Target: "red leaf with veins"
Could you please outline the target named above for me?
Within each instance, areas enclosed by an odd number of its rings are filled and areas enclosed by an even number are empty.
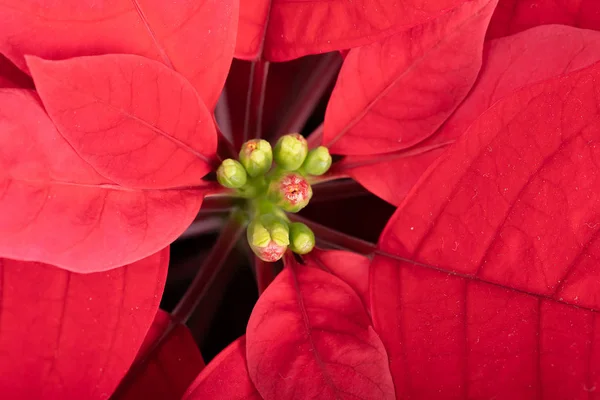
[[[158,253],[114,271],[83,275],[65,271],[49,265],[4,259],[0,259],[0,272],[2,284],[0,292],[0,391],[6,399],[108,399],[133,360],[156,313],[165,282],[170,249],[166,248]]]
[[[384,399],[394,399],[393,386],[388,367],[388,357],[379,338],[372,327],[370,319],[360,298],[350,286],[340,279],[317,268],[315,264],[299,265],[292,261],[259,298],[248,323],[247,332],[247,349],[248,371],[253,382],[264,399],[303,398],[335,399],[339,398]]]
[[[202,400],[206,399],[217,400],[263,400],[254,387],[248,375],[246,367],[246,342],[243,336],[232,343],[211,361],[188,389],[183,399],[186,400]]]
[[[239,7],[236,0],[180,0],[166,4],[159,0],[115,0],[96,2],[73,0],[52,1],[40,0],[26,0],[16,3],[11,0],[0,0],[0,35],[5,39],[0,42],[0,52],[4,54],[22,69],[27,72],[24,56],[28,54],[54,60],[80,56],[120,53],[141,55],[161,62],[185,76],[195,88],[209,107],[214,107],[224,83],[234,50]]]
[[[136,358],[145,364],[141,370],[136,369],[131,381],[127,382],[111,399],[134,400],[142,399],[146,400],[181,399],[185,391],[204,367],[203,359],[191,333],[185,325],[178,324],[166,340],[158,349],[152,349],[155,343],[165,331],[171,320],[170,315],[159,309],[152,325]],[[154,352],[148,355],[148,349]]]
[[[382,0],[378,1],[362,0],[353,1],[335,0],[298,1],[294,0],[240,0],[240,22],[235,53],[236,58],[251,60],[262,58],[272,61],[285,61],[307,55],[361,46],[380,40],[388,36],[438,17],[448,10],[467,2],[466,0],[438,0],[434,1],[412,0],[403,0],[400,5],[397,0]]]
[[[600,30],[600,3],[596,0],[500,0],[491,20],[487,35],[488,40],[514,34],[536,26],[548,24],[557,24],[568,25],[582,28]]]
[[[483,41],[488,22],[497,0],[478,0],[465,3],[439,18],[371,45],[351,50],[344,62],[325,115],[323,144],[329,147],[334,154],[371,154],[384,153],[409,147],[430,136],[454,110],[467,94],[475,80],[480,67]]]
[[[121,185],[143,189],[156,189],[194,186],[202,183],[201,177],[210,171],[212,159],[215,155],[217,143],[216,133],[211,115],[187,81],[180,75],[157,62],[133,55],[106,55],[90,57],[82,57],[61,61],[47,61],[33,57],[27,59],[38,91],[46,109],[60,132],[82,158],[107,179]]]
[[[600,116],[598,111],[600,63],[585,69],[527,87],[499,101],[475,121],[464,136],[428,171],[427,176],[412,190],[385,229],[379,243],[382,252],[393,254],[389,257],[378,256],[371,268],[370,284],[374,324],[388,350],[398,397],[434,398],[588,398],[589,392],[600,383],[600,355],[597,349],[596,309],[600,308],[598,258],[600,254],[600,196],[596,189],[600,184]],[[411,259],[409,264],[396,257]]]
[[[32,91],[3,88],[0,92],[0,207],[3,211],[0,215],[0,256],[9,258],[47,262],[75,272],[91,272],[111,269],[143,258],[168,245],[186,228],[196,215],[202,201],[202,190],[136,190],[115,184],[102,177],[85,162],[60,135],[44,111],[38,98]]]
[[[488,42],[484,49],[483,64],[478,79],[471,92],[456,111],[432,137],[412,148],[384,155],[370,156],[350,156],[334,167],[340,172],[349,174],[372,192],[392,204],[399,205],[423,173],[442,153],[447,146],[463,134],[474,120],[496,101],[512,93],[520,87],[580,69],[600,60],[600,33],[564,26],[551,25],[538,27],[516,35]]]

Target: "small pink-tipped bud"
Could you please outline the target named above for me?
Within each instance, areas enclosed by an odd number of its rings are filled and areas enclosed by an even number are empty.
[[[309,202],[312,196],[312,189],[309,183],[301,174],[292,172],[282,174],[276,179],[271,182],[269,186],[268,193],[269,198],[275,205],[288,212],[296,213],[306,206]]]
[[[266,262],[274,262],[280,259],[286,251],[289,244],[289,228],[287,222],[280,218],[271,214],[263,215],[252,221],[249,225],[247,231],[247,239],[250,246],[257,257]]]

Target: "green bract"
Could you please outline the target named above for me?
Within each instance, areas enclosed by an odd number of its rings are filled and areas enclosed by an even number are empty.
[[[306,139],[299,134],[296,133],[287,135],[280,138],[275,146],[274,153],[274,160],[281,169],[289,171],[294,171],[301,167],[308,153],[308,145]]]

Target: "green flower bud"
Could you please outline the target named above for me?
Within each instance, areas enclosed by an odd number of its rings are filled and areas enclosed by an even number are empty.
[[[289,225],[289,233],[290,241],[289,248],[294,252],[298,254],[306,254],[310,252],[314,248],[315,244],[315,237],[313,232],[309,227],[302,223],[297,222]]]
[[[307,156],[302,167],[305,172],[311,175],[319,176],[327,172],[330,167],[332,163],[332,158],[327,148],[323,146],[321,146],[309,151]]]
[[[241,163],[245,168],[249,176],[254,177],[265,174],[271,167],[273,159],[273,155],[271,145],[266,140],[254,139],[246,142],[242,147],[239,154],[239,159]]]
[[[308,145],[306,139],[298,133],[294,133],[283,136],[279,139],[274,150],[274,158],[278,166],[284,170],[291,171],[296,170],[301,167],[308,153]]]
[[[250,223],[247,230],[247,239],[250,246],[254,253],[262,260],[268,262],[274,262],[280,259],[285,252],[289,243],[289,228],[286,221],[272,214],[267,214],[259,217]]]
[[[292,172],[279,174],[270,184],[268,190],[268,197],[275,205],[288,212],[296,213],[306,206],[309,202],[313,194],[312,189],[305,177],[298,173]]]
[[[247,174],[244,168],[238,161],[231,159],[225,159],[221,164],[217,170],[217,179],[221,185],[230,188],[239,188],[246,184],[247,180]]]

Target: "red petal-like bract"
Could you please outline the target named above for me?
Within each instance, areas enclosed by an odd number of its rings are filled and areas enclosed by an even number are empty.
[[[223,86],[231,61],[234,49],[238,16],[238,2],[234,0],[181,0],[166,3],[161,0],[112,0],[97,2],[74,0],[49,1],[44,0],[0,0],[0,53],[4,54],[23,70],[27,71],[24,56],[29,54],[52,60],[81,56],[116,53],[141,55],[161,62],[185,76],[197,90],[207,105],[212,108],[216,102]]]
[[[486,43],[481,71],[476,83],[471,92],[455,112],[433,136],[413,148],[385,155],[347,157],[337,167],[340,172],[347,173],[371,191],[392,204],[399,205],[426,169],[437,159],[447,146],[460,137],[477,117],[495,102],[525,85],[537,82],[580,69],[600,60],[600,32],[585,30],[564,26],[550,25],[538,27],[516,35],[491,41]]]
[[[150,400],[181,399],[186,390],[203,368],[204,364],[201,354],[188,328],[184,325],[178,324],[157,350],[153,348],[154,344],[163,334],[171,321],[170,315],[160,309],[139,351],[137,358],[144,363],[143,369],[136,373],[126,387],[120,389],[118,395],[113,396],[111,400]],[[147,351],[153,351],[149,355]]]
[[[500,0],[491,20],[487,35],[488,40],[514,34],[536,26],[548,24],[560,24],[596,30],[600,29],[600,3],[596,0]]]
[[[327,272],[336,276],[352,287],[361,299],[367,311],[370,309],[369,288],[369,270],[370,260],[366,257],[358,254],[345,251],[323,251],[316,249],[304,257],[312,263]]]
[[[480,69],[483,40],[487,26],[497,0],[478,0],[468,2],[433,21],[367,46],[351,50],[344,62],[325,115],[323,144],[329,147],[331,152],[339,154],[371,154],[384,153],[409,147],[423,140],[432,134],[456,108],[470,90]]]
[[[345,0],[324,0],[308,1],[286,0],[240,0],[240,22],[235,53],[236,58],[250,60],[262,58],[273,61],[285,61],[303,56],[365,45],[420,24],[437,17],[448,10],[467,2],[463,0],[437,0],[433,1],[413,0],[382,0],[378,1],[366,0],[349,1]]]
[[[394,391],[388,364],[388,358],[381,341],[371,326],[371,321],[360,298],[350,286],[335,276],[321,270],[315,264],[299,265],[292,260],[260,297],[249,320],[247,330],[247,358],[249,375],[264,399],[273,400],[297,398],[310,399],[315,398],[324,399],[354,398],[381,400],[394,398]]]
[[[245,338],[241,337],[231,344],[212,360],[188,389],[183,399],[190,400],[263,400],[253,385],[248,375],[246,367],[246,345]]]
[[[465,134],[435,165],[405,199],[383,232],[379,245],[382,252],[392,256],[377,256],[371,268],[370,285],[374,325],[386,346],[398,398],[587,399],[600,383],[600,328],[596,310],[600,307],[600,239],[600,145],[600,63],[585,69],[527,87],[499,101],[476,120]]]
[[[0,390],[2,398],[23,400],[108,399],[133,360],[156,313],[165,282],[170,249],[167,248],[149,257],[113,271],[90,274],[76,274],[47,265],[0,258],[1,289],[0,294]]]
[[[217,141],[212,117],[194,90],[182,76],[158,62],[134,55],[106,55],[102,56],[80,57],[62,61],[46,61],[32,56],[27,59],[37,90],[48,113],[62,135],[82,158],[104,177],[117,184],[140,189],[157,189],[193,186],[202,183],[201,177],[211,170],[211,158],[215,156]]]
[[[45,262],[76,272],[92,272],[110,269],[139,260],[167,246],[188,226],[198,212],[203,197],[201,190],[135,190],[111,183],[94,171],[60,135],[44,111],[38,98],[33,92],[15,89],[1,89],[0,94],[0,210],[0,256],[15,259]]]

